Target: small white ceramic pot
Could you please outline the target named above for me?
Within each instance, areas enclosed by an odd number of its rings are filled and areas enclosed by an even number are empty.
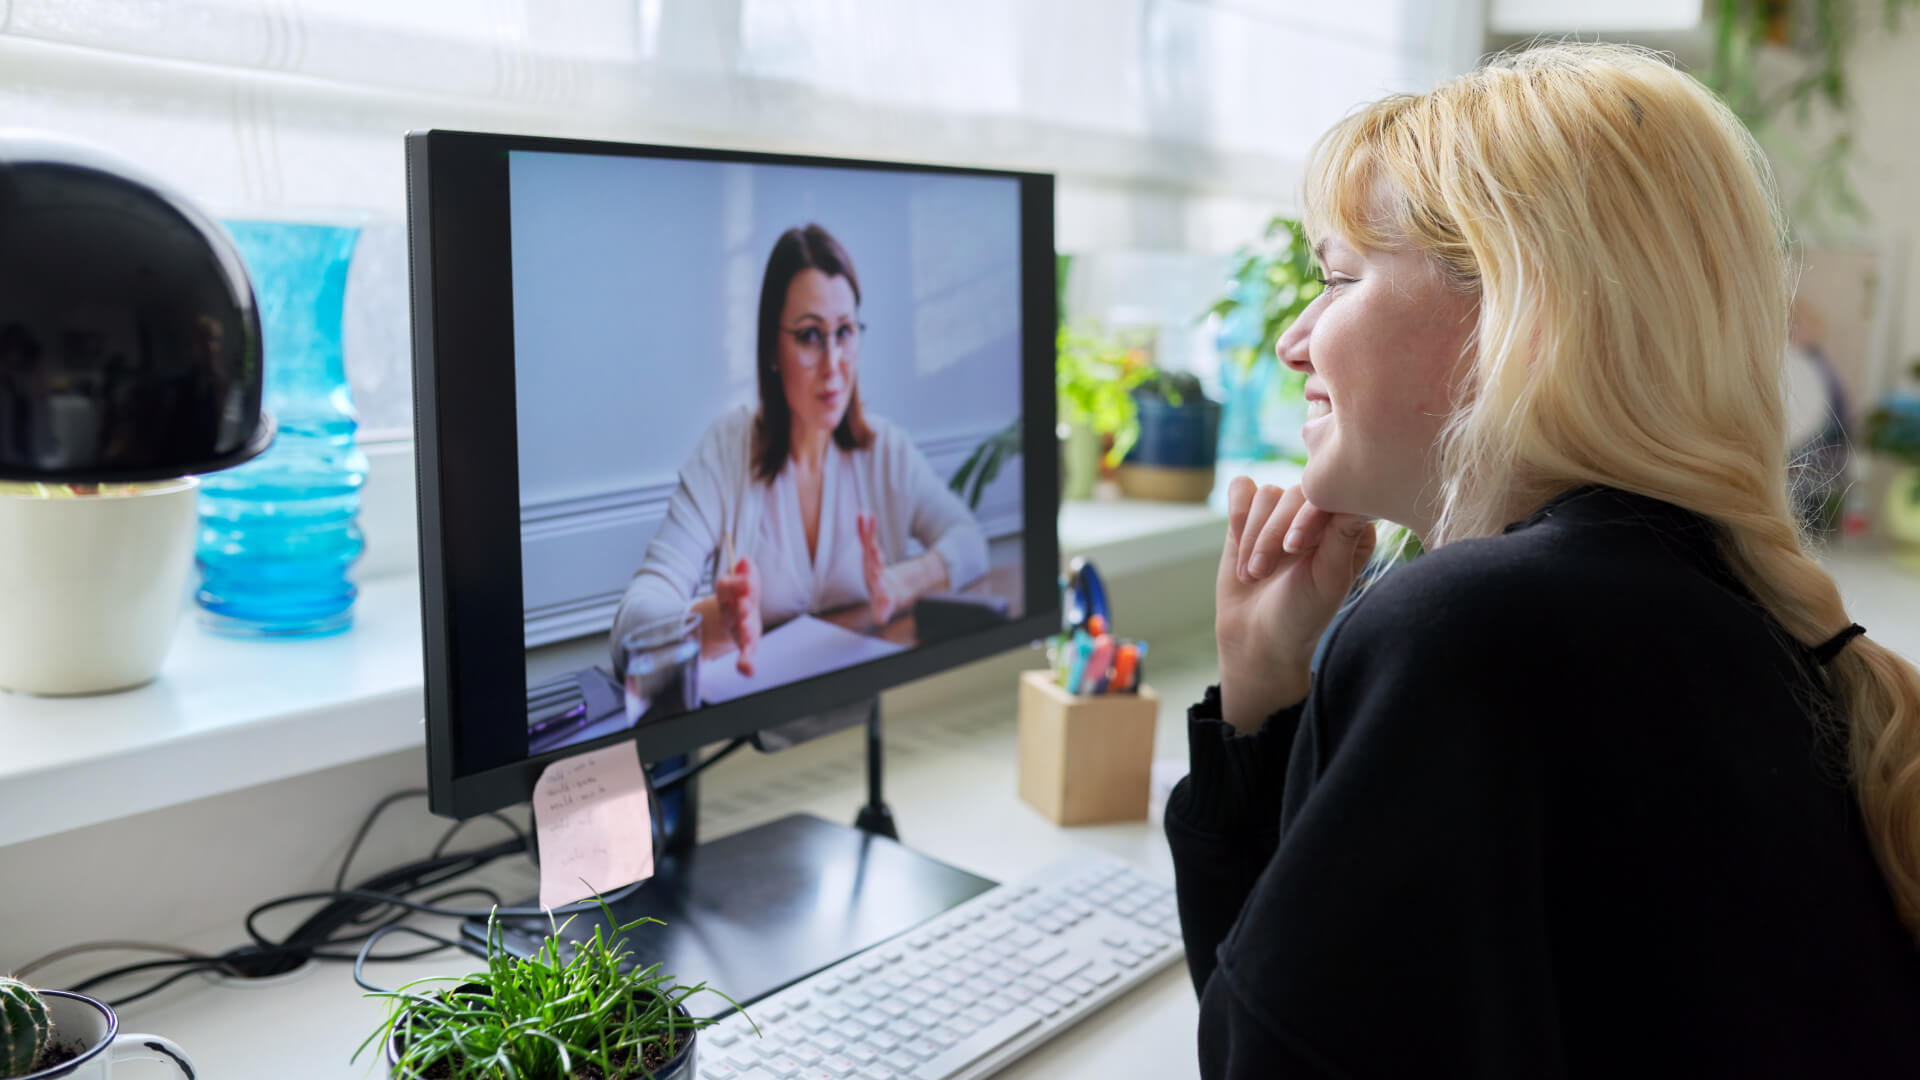
[[[116,1062],[146,1059],[171,1064],[186,1080],[195,1080],[196,1071],[187,1055],[174,1042],[154,1035],[119,1032],[117,1016],[110,1007],[92,998],[66,991],[38,991],[52,1020],[56,1044],[85,1047],[74,1059],[33,1072],[20,1080],[111,1080]],[[145,1077],[151,1072],[133,1071]]]
[[[140,486],[131,494],[52,497],[0,493],[0,688],[48,696],[112,692],[142,684],[157,676],[182,617],[197,528],[196,478]]]

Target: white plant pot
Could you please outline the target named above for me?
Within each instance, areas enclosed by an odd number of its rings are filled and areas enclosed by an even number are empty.
[[[160,1036],[119,1032],[117,1015],[103,1003],[84,995],[58,991],[41,991],[41,996],[53,1024],[55,1043],[68,1045],[80,1051],[78,1058],[28,1074],[21,1080],[111,1080],[117,1061],[153,1061],[172,1066],[171,1071],[131,1069],[126,1072],[145,1077],[176,1074],[189,1080],[196,1078],[195,1067],[178,1045]]]
[[[144,684],[157,675],[182,617],[195,542],[197,479],[185,478],[142,487],[132,494],[62,497],[0,494],[0,689],[46,695],[70,695],[114,691]]]

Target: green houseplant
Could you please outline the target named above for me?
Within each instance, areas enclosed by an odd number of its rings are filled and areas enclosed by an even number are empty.
[[[1133,389],[1137,435],[1116,474],[1122,491],[1130,497],[1176,501],[1205,502],[1214,486],[1222,407],[1207,397],[1198,378],[1190,373],[1154,370]]]
[[[1920,393],[1910,391],[1891,395],[1866,415],[1863,426],[1863,441],[1868,449],[1889,459],[1895,466],[1885,508],[1886,532],[1900,545],[1911,550],[1920,550]],[[1912,378],[1920,381],[1920,361],[1911,368]]]
[[[1711,0],[1708,9],[1713,37],[1711,59],[1704,78],[1777,159],[1790,166],[1799,179],[1790,204],[1797,224],[1814,224],[1836,210],[1843,219],[1864,220],[1868,214],[1852,185],[1851,172],[1856,145],[1854,100],[1848,62],[1865,29],[1867,7],[1879,6],[1881,32],[1899,32],[1909,8],[1920,7],[1920,0],[1880,0],[1872,5],[1855,0]],[[1762,87],[1758,59],[1767,45],[1789,49],[1801,58],[1796,71],[1778,87]],[[1781,119],[1790,116],[1801,132],[1823,131],[1823,141],[1810,148],[1781,136]]]
[[[1138,421],[1132,390],[1153,375],[1153,368],[1139,355],[1108,338],[1061,327],[1057,337],[1056,382],[1059,421],[1064,430],[1066,465],[1065,498],[1089,498],[1098,478],[1102,441],[1111,438],[1111,446],[1104,455],[1107,466],[1118,465],[1139,436]]]
[[[659,921],[645,918],[616,926],[610,935],[597,925],[591,938],[563,949],[560,926],[531,957],[517,958],[504,948],[504,932],[496,916],[488,920],[486,970],[462,976],[421,980],[375,996],[389,1000],[387,1016],[355,1053],[354,1059],[376,1043],[382,1045],[395,1080],[685,1080],[694,1076],[695,1035],[714,1021],[691,1015],[683,1003],[693,994],[711,992],[705,984],[680,987],[656,965],[639,967],[621,942],[628,931]],[[435,983],[452,983],[450,988],[430,991],[423,988]],[[615,924],[610,910],[601,902],[608,926]]]

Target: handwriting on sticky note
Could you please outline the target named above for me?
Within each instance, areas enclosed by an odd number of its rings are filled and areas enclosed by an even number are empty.
[[[540,907],[552,909],[650,877],[654,869],[650,808],[646,784],[633,745],[624,743],[552,762],[541,774],[532,799],[540,853]]]

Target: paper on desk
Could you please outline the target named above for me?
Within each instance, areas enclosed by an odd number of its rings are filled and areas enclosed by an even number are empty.
[[[626,742],[553,762],[542,771],[532,801],[540,855],[540,907],[551,909],[651,877],[655,868],[648,789],[633,745]]]
[[[764,634],[754,658],[755,674],[751,677],[742,676],[737,669],[737,654],[702,661],[700,672],[700,697],[705,704],[716,704],[776,686],[901,652],[903,646],[852,631],[809,615],[800,615]]]

